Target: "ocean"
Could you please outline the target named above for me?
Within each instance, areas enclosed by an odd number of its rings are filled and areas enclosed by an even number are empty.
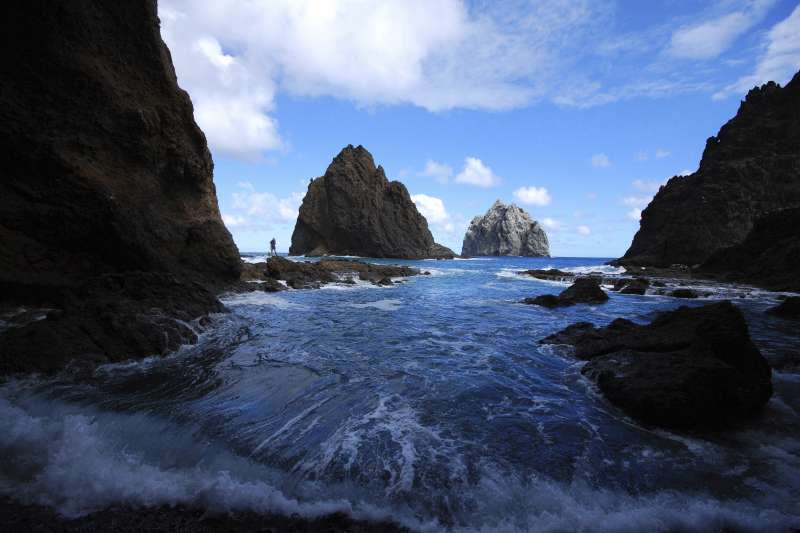
[[[538,345],[538,340],[579,320],[602,325],[620,317],[646,323],[658,312],[729,297],[744,313],[756,345],[775,364],[800,348],[797,325],[763,314],[779,295],[746,287],[701,283],[696,289],[709,296],[695,300],[610,293],[608,303],[551,310],[517,303],[524,297],[561,291],[567,285],[519,276],[518,271],[535,267],[618,275],[622,270],[604,265],[606,259],[513,257],[441,261],[379,261],[406,264],[431,272],[388,287],[336,284],[321,289],[229,295],[222,298],[231,313],[215,316],[215,326],[201,335],[200,342],[167,356],[44,377],[11,378],[0,386],[0,493],[55,508],[66,517],[78,516],[111,504],[191,504],[214,511],[247,510],[317,516],[339,511],[360,519],[390,519],[418,530],[495,531],[627,531],[706,530],[780,531],[800,527],[800,374],[776,369],[773,376],[775,392],[761,418],[720,433],[678,433],[642,427],[607,403],[580,373],[582,364],[560,347]],[[264,259],[251,253],[244,260]]]

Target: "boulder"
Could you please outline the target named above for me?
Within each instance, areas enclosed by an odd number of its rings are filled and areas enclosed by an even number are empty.
[[[672,290],[669,294],[670,296],[678,298],[690,299],[694,299],[698,298],[698,294],[694,290],[687,288],[680,288]]]
[[[750,338],[748,328],[740,311],[728,301],[694,308],[684,307],[658,315],[650,324],[642,325],[623,319],[617,319],[604,328],[597,328],[587,323],[578,323],[539,342],[551,344],[568,344],[574,346],[574,356],[588,361],[581,372],[593,380],[607,399],[628,414],[646,424],[674,428],[709,429],[728,425],[755,415],[772,396],[771,369]]]
[[[582,277],[576,279],[573,285],[561,292],[558,296],[550,294],[524,299],[522,303],[542,306],[550,308],[569,306],[581,303],[591,304],[595,303],[603,303],[608,300],[608,295],[600,288],[598,279],[590,277]]]
[[[539,279],[551,281],[571,281],[575,279],[576,275],[572,273],[561,271],[557,269],[533,269],[519,272],[520,274],[530,276]]]
[[[617,280],[614,283],[613,290],[617,291],[621,294],[645,295],[651,283],[645,278],[637,277],[635,278],[625,278]]]
[[[296,289],[308,289],[319,288],[326,283],[340,283],[351,284],[355,283],[353,276],[365,281],[369,281],[377,285],[393,285],[392,278],[413,276],[421,274],[419,270],[405,266],[393,265],[380,265],[357,261],[348,261],[326,259],[315,262],[311,261],[294,261],[278,256],[272,256],[264,263],[258,263],[246,266],[246,275],[252,280],[263,280],[274,283],[278,280],[286,282],[289,287]],[[254,288],[246,288],[243,290],[269,290],[258,287],[258,283]],[[281,289],[286,288],[279,284]]]
[[[497,200],[483,216],[476,217],[472,220],[463,240],[461,256],[516,256],[549,257],[549,243],[543,228],[522,209],[514,204],[507,205]]]
[[[658,192],[642,214],[641,225],[625,255],[616,264],[666,267],[675,264],[694,266],[710,261],[715,253],[743,242],[761,218],[776,211],[800,207],[800,149],[800,76],[799,72],[784,88],[773,81],[751,90],[741,104],[735,117],[722,127],[717,135],[708,139],[697,171],[689,175],[672,177]],[[793,252],[787,255],[767,231],[767,239],[763,244],[752,238],[752,252],[759,256],[766,252],[765,259],[747,276],[757,283],[759,268],[769,268],[768,256],[777,258],[774,268],[781,270],[784,279],[790,280],[792,263],[797,273],[798,249],[796,226],[775,227],[782,234],[795,234]],[[712,262],[717,273],[728,273],[735,277],[738,269],[749,269],[747,262],[740,262],[731,256],[729,260],[718,258]]]
[[[401,182],[388,180],[382,167],[376,166],[371,154],[362,146],[355,147],[348,145],[335,157],[323,176],[312,180],[302,203],[292,236],[290,255],[298,256],[347,255],[385,258],[454,258],[454,252],[435,243],[424,217],[419,213],[406,188]]]

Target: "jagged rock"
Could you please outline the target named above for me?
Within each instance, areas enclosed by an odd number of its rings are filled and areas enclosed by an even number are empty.
[[[213,164],[204,136],[194,121],[191,100],[178,86],[169,51],[161,39],[155,1],[95,2],[84,0],[33,0],[13,6],[1,20],[0,42],[5,50],[13,50],[0,64],[0,143],[4,146],[0,196],[0,300],[58,307],[49,320],[7,330],[0,338],[2,371],[53,370],[73,359],[97,362],[162,353],[194,338],[193,330],[173,319],[186,320],[223,308],[205,287],[218,288],[238,280],[242,261],[221,219],[212,176]]]
[[[464,237],[461,256],[516,256],[549,257],[549,245],[547,237],[542,227],[528,215],[525,211],[514,204],[506,205],[498,199],[483,216],[474,217]]]
[[[698,270],[704,275],[727,281],[744,282],[773,290],[800,291],[800,208],[776,211],[758,219],[749,234],[741,243],[719,251],[710,257]]]
[[[539,342],[550,344],[569,344],[574,346],[574,356],[589,361],[581,372],[595,381],[606,398],[627,413],[647,424],[669,427],[705,429],[729,424],[756,414],[772,395],[771,369],[751,340],[746,323],[740,311],[728,301],[694,308],[684,307],[661,314],[648,325],[640,325],[624,319],[617,319],[604,328],[596,328],[587,323],[578,323]]]
[[[372,156],[364,147],[348,145],[335,157],[323,176],[312,180],[303,201],[292,237],[290,254],[315,256],[332,255],[352,255],[370,257],[407,258],[454,258],[452,251],[434,242],[425,219],[418,211],[403,184],[397,181],[388,181],[381,166],[376,167]]]
[[[598,279],[589,277],[576,278],[573,285],[561,292],[558,296],[550,294],[524,299],[522,303],[534,305],[538,305],[551,308],[569,306],[581,303],[602,303],[608,300],[608,295],[600,288]]]
[[[636,277],[638,278],[623,278],[615,281],[612,289],[622,294],[644,295],[651,284],[646,278]]]
[[[571,281],[575,279],[577,275],[567,272],[561,271],[557,269],[548,269],[544,270],[540,269],[533,269],[531,270],[521,271],[520,274],[530,276],[539,279],[551,281]]]
[[[717,136],[708,139],[698,171],[688,176],[676,176],[660,189],[642,215],[640,228],[626,254],[615,263],[627,265],[662,266],[677,264],[694,266],[702,264],[718,251],[742,242],[760,218],[776,210],[800,207],[800,76],[799,72],[784,88],[772,82],[750,91],[733,119],[722,127]],[[727,263],[724,268],[733,273],[744,265]]]
[[[242,280],[249,281],[264,280],[275,283],[279,280],[286,282],[289,287],[296,289],[307,289],[318,288],[327,283],[341,283],[354,284],[353,275],[364,281],[369,281],[377,285],[393,285],[392,277],[405,277],[419,275],[419,270],[405,266],[372,264],[359,261],[327,260],[321,260],[316,262],[308,261],[292,261],[279,256],[274,256],[264,263],[257,263],[247,266]],[[241,290],[262,290],[257,283],[255,287],[246,287]]]
[[[800,297],[788,297],[779,304],[767,310],[767,313],[784,318],[793,319],[800,319]]]

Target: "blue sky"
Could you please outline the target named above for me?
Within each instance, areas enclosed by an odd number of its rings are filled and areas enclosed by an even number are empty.
[[[800,66],[800,8],[796,1],[760,0],[614,2],[579,0],[464,2],[456,0],[321,1],[285,0],[160,0],[161,31],[172,52],[179,82],[193,97],[196,119],[207,135],[215,162],[215,180],[222,214],[241,251],[261,251],[275,235],[279,250],[287,251],[298,208],[310,178],[322,175],[333,157],[347,144],[364,144],[391,179],[402,180],[428,221],[436,240],[458,251],[469,219],[484,212],[496,199],[519,204],[546,227],[554,256],[617,257],[625,251],[638,227],[638,214],[661,184],[673,175],[696,170],[706,139],[734,114],[748,88],[772,79],[784,84]]]

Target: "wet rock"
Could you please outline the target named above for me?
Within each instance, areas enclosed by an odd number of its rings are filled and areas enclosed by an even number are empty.
[[[568,344],[574,346],[575,357],[589,361],[581,371],[596,383],[606,398],[628,414],[646,424],[675,428],[706,429],[728,425],[757,414],[772,394],[771,371],[766,361],[751,341],[746,323],[739,311],[729,301],[694,308],[684,307],[660,315],[648,325],[642,325],[623,319],[617,319],[604,328],[596,328],[586,323],[576,324],[541,341],[550,344]]]
[[[693,299],[698,298],[698,294],[694,290],[686,288],[679,288],[674,290],[669,293],[670,296],[678,298]]]
[[[93,278],[62,295],[62,309],[48,314],[47,320],[34,321],[22,327],[12,327],[0,335],[0,374],[23,372],[55,372],[71,362],[118,362],[126,359],[165,354],[175,350],[183,344],[196,342],[200,324],[190,325],[192,321],[210,313],[222,312],[226,310],[213,293],[200,283],[188,282],[170,274],[133,272],[122,274],[107,274]]]
[[[566,272],[556,269],[532,269],[519,272],[520,274],[530,276],[538,279],[550,281],[571,281],[575,279],[576,275],[572,273]]]
[[[767,310],[766,313],[788,319],[800,319],[800,297],[786,297],[781,303]]]
[[[376,167],[372,156],[364,147],[348,145],[335,157],[323,176],[312,180],[303,201],[292,237],[290,255],[352,255],[368,257],[411,258],[454,258],[454,252],[434,242],[426,220],[418,211],[405,186],[397,181],[388,181],[381,166]]]
[[[549,257],[549,243],[544,229],[523,210],[514,204],[507,205],[497,200],[485,214],[474,218],[471,222],[464,237],[461,254],[469,256],[516,256]]]
[[[258,263],[245,267],[245,276],[250,276],[257,280],[264,280],[271,283],[276,283],[280,280],[285,282],[290,287],[296,289],[313,289],[329,283],[341,283],[354,284],[353,276],[358,276],[359,279],[382,285],[393,284],[392,278],[415,276],[420,274],[420,270],[404,266],[392,265],[379,265],[356,261],[331,260],[327,259],[316,262],[308,261],[292,261],[280,256],[274,256],[264,263]],[[276,290],[286,288],[278,284]]]
[[[550,294],[538,296],[533,298],[526,298],[522,303],[542,306],[550,308],[569,306],[581,303],[603,303],[608,300],[608,295],[600,288],[598,278],[583,277],[575,280],[574,284],[562,292],[558,296]]]
[[[625,294],[644,295],[651,284],[646,278],[638,277],[636,278],[626,278],[615,281],[614,286],[614,290],[618,291],[621,294]]]

